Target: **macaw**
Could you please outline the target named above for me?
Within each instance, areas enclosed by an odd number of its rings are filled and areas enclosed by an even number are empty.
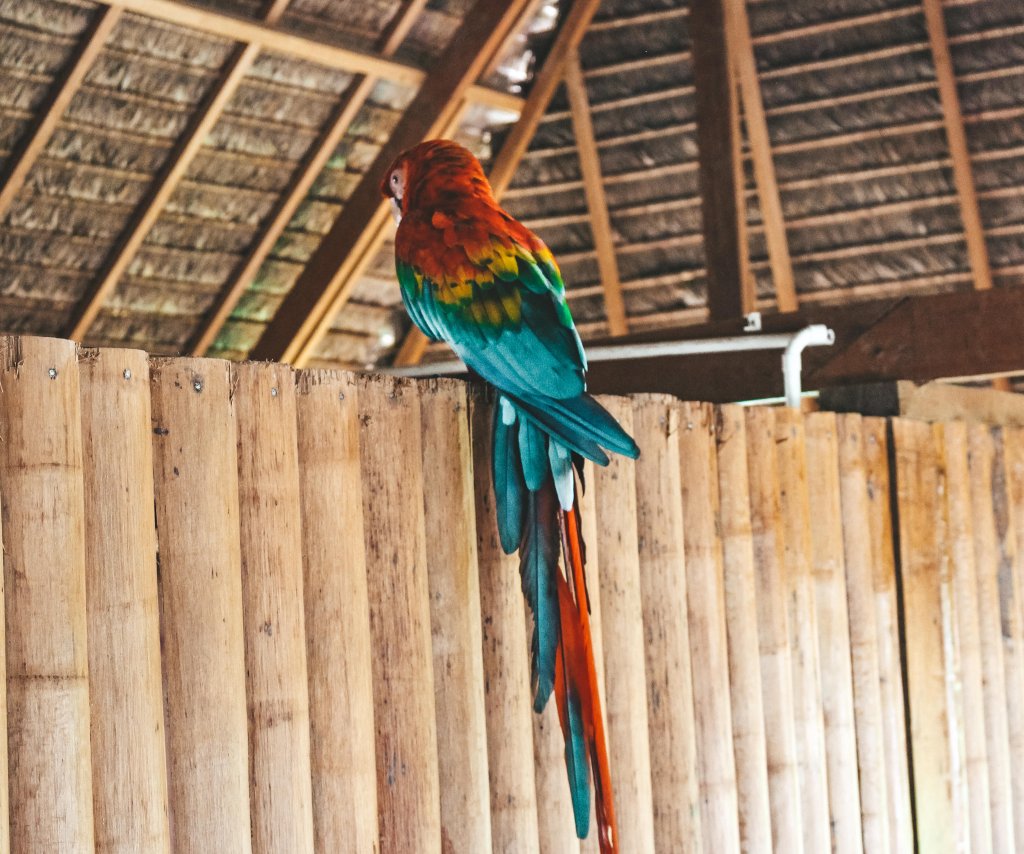
[[[414,324],[431,339],[446,341],[467,366],[498,390],[493,429],[492,471],[499,539],[505,553],[519,552],[522,586],[532,614],[531,675],[534,711],[541,712],[553,692],[565,743],[565,758],[577,834],[582,839],[588,835],[593,774],[601,854],[614,854],[618,847],[608,759],[590,629],[577,486],[582,487],[583,457],[603,466],[610,462],[605,449],[634,459],[640,453],[633,439],[585,390],[586,357],[566,300],[564,282],[551,252],[541,240],[499,206],[477,158],[464,147],[448,140],[431,140],[400,154],[383,178],[380,191],[389,201],[398,224],[395,242],[396,269],[404,304]],[[559,566],[559,550],[567,567],[564,574]]]

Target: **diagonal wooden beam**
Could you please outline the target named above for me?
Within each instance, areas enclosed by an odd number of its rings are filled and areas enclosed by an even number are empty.
[[[419,86],[427,74],[417,67],[369,53],[348,48],[310,36],[292,32],[248,17],[220,11],[208,6],[201,6],[182,0],[101,0],[109,5],[232,41],[260,45],[277,53],[352,73],[366,74],[409,86]],[[522,100],[513,94],[479,85],[472,85],[467,96],[474,102],[515,111]]]
[[[785,223],[774,165],[771,144],[757,71],[753,44],[745,0],[738,2],[725,2],[726,41],[738,79],[747,135],[749,142],[766,242],[778,308],[782,312],[797,311],[798,305]]]
[[[724,6],[734,0],[693,0],[690,22],[696,102],[698,156],[707,280],[707,303],[713,320],[722,320],[741,316],[755,309],[755,289],[749,263],[739,118],[734,69],[730,60]]]
[[[128,229],[120,238],[97,280],[91,285],[77,307],[66,336],[74,340],[83,339],[109,296],[115,288],[163,211],[168,201],[260,52],[260,44],[248,44],[235,50],[228,62],[225,71],[210,93],[182,139],[178,142],[168,161],[134,214]],[[290,0],[271,0],[263,19],[269,24],[275,24],[283,14]]]
[[[542,66],[535,76],[519,119],[508,134],[492,164],[488,177],[495,195],[499,199],[504,195],[525,152],[558,86],[562,82],[569,57],[577,50],[601,0],[573,0]],[[427,339],[414,325],[404,340],[394,360],[396,366],[414,365],[420,362],[427,345]]]
[[[378,190],[381,175],[402,151],[444,130],[458,112],[469,89],[496,51],[500,49],[529,0],[478,0],[469,12],[390,136],[348,200],[344,208],[299,277],[251,353],[252,358],[295,361],[300,354],[308,354],[330,325],[332,308],[346,301],[357,281],[351,272],[374,245],[389,212]],[[466,48],[476,46],[475,52]]]
[[[313,145],[297,172],[288,191],[277,202],[247,258],[232,276],[188,348],[194,357],[204,355],[216,338],[240,299],[308,193],[376,84],[377,78],[366,75],[357,75],[350,84],[317,141]],[[404,0],[381,38],[378,46],[381,56],[390,57],[395,53],[429,0]]]
[[[78,46],[75,57],[69,64],[62,78],[56,83],[47,102],[40,107],[39,114],[34,126],[15,155],[0,188],[0,220],[4,217],[22,188],[35,161],[44,150],[74,96],[79,89],[88,71],[103,48],[105,42],[121,15],[121,8],[108,7],[102,10],[91,23]]]
[[[602,172],[590,111],[590,103],[577,52],[566,64],[565,80],[589,216],[603,292],[605,312],[611,336],[625,335],[629,332],[608,207],[604,191]]]

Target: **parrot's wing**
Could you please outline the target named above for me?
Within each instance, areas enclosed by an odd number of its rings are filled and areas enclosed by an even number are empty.
[[[403,219],[396,241],[396,261],[403,298],[413,322],[429,337],[446,340],[471,368],[500,389],[521,398],[573,399],[584,391],[585,356],[566,301],[563,280],[551,254],[544,244],[504,212],[491,210],[488,218],[457,218],[449,214],[435,213],[430,220],[414,217]]]

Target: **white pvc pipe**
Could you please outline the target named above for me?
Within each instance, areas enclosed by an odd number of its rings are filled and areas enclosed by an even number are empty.
[[[591,363],[606,361],[775,349],[784,349],[782,364],[786,403],[798,408],[801,394],[802,351],[809,346],[826,346],[834,343],[835,337],[833,330],[822,324],[813,324],[795,333],[754,334],[695,340],[600,346],[587,349],[587,360]],[[384,369],[385,373],[409,377],[420,377],[466,373],[468,369],[461,360],[454,359],[407,367]]]

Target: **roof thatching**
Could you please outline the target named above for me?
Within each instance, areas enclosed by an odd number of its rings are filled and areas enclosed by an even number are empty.
[[[973,282],[921,4],[884,0],[748,0],[748,12],[798,295],[802,301],[837,301],[972,287]],[[84,296],[105,276],[149,194],[240,50],[225,39],[126,11],[107,38],[0,224],[0,331],[62,335],[72,324]],[[158,353],[184,353],[252,252],[282,195],[291,187],[353,78],[349,72],[269,50],[260,51],[85,334],[89,345],[144,347]],[[688,8],[670,0],[604,0],[580,50],[628,320],[633,330],[698,321],[704,317],[705,281]],[[1019,0],[946,0],[946,21],[994,281],[1000,288],[1024,284],[1024,21]],[[219,356],[245,358],[411,101],[413,86],[380,80],[238,302],[212,348]],[[608,333],[602,289],[568,100],[560,91],[551,104],[506,195],[507,206],[545,238],[561,262],[576,319],[587,338]],[[105,6],[87,0],[0,0],[0,177],[9,170]],[[370,365],[388,359],[407,329],[385,244],[316,350],[312,364]],[[402,4],[399,0],[291,0],[278,26],[286,31],[371,53]],[[428,70],[470,7],[472,0],[431,0],[394,56],[401,62]],[[487,83],[505,91],[529,90],[529,74],[551,43],[552,8],[538,4]],[[747,166],[750,253],[760,301],[771,311],[775,295],[750,161]],[[501,143],[510,115],[480,107],[467,111],[459,137],[486,159]],[[256,0],[206,0],[208,9],[261,21],[267,5]]]

